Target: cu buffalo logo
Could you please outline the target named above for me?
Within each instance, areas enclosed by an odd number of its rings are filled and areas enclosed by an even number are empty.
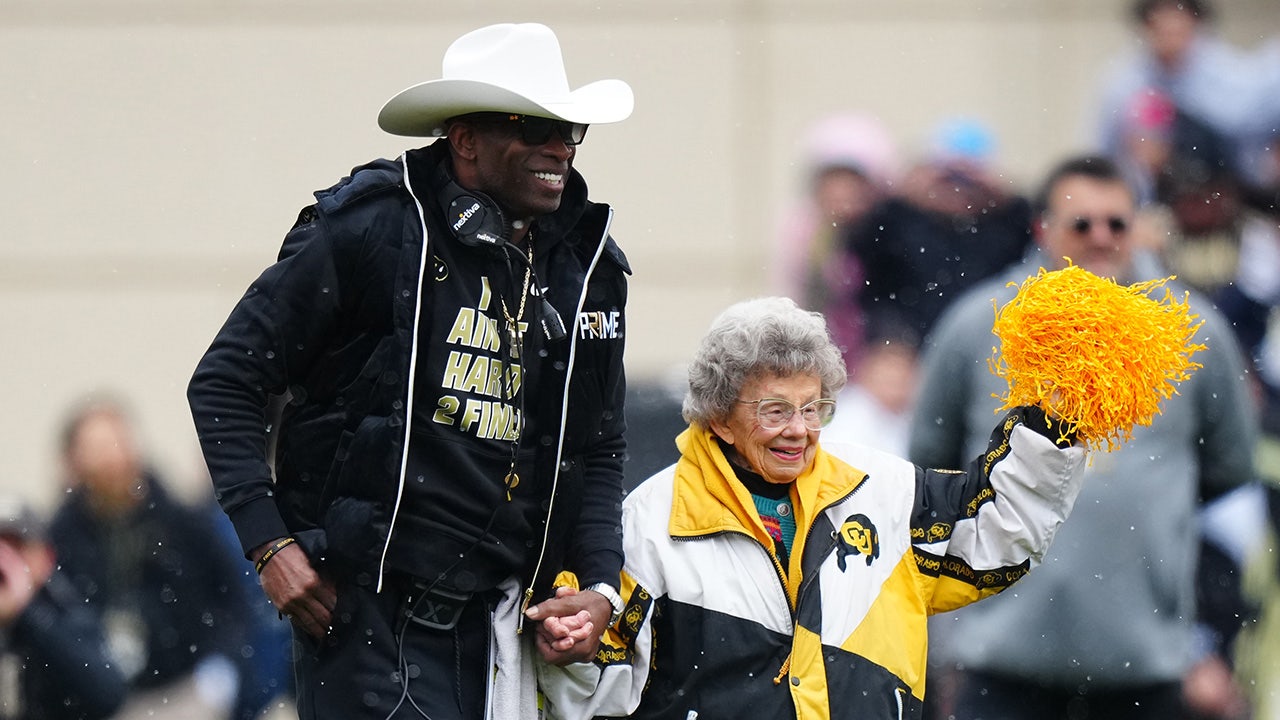
[[[863,555],[868,566],[880,555],[880,545],[877,530],[869,518],[861,514],[855,514],[846,519],[840,528],[838,534],[839,541],[837,551],[838,568],[842,571],[846,571],[846,556],[853,554]]]

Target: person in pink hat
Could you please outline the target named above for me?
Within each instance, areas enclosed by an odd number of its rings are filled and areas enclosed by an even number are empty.
[[[229,517],[269,599],[294,625],[299,717],[458,720],[537,718],[533,654],[556,665],[590,658],[621,605],[617,590],[622,559],[618,529],[623,477],[627,260],[610,235],[612,208],[591,200],[574,162],[590,125],[619,122],[633,111],[633,92],[625,82],[610,78],[571,88],[556,35],[541,24],[500,24],[468,32],[445,50],[440,77],[396,93],[377,115],[380,127],[393,134],[437,141],[358,167],[303,208],[276,260],[251,284],[198,364],[187,393],[218,501]],[[577,576],[579,592],[552,594],[553,580],[566,569]]]
[[[802,200],[786,210],[781,220],[770,265],[770,284],[773,292],[793,298],[804,307],[823,312],[849,367],[858,365],[864,344],[862,315],[856,303],[847,300],[863,282],[863,271],[855,256],[845,250],[841,241],[842,235],[861,221],[888,196],[899,172],[896,145],[886,125],[872,114],[851,110],[824,116],[808,127],[802,151],[806,162],[806,191]]]

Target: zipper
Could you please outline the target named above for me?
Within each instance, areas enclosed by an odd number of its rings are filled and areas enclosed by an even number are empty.
[[[795,628],[798,624],[798,609],[806,592],[821,574],[815,572],[803,578],[797,590],[795,606],[792,610],[793,640],[793,650],[789,652],[773,681],[775,685],[781,684],[784,677],[789,673],[794,649]],[[861,480],[847,492],[816,511],[815,517],[824,513],[831,508],[851,498],[869,479],[869,475],[864,474]],[[835,531],[829,538],[829,542],[822,550],[819,557],[825,558],[835,546],[837,541]],[[805,547],[807,553],[815,524],[811,522],[805,534]],[[800,563],[803,565],[803,556]]]
[[[816,572],[802,579],[801,585],[797,590],[795,605],[793,607],[787,589],[786,572],[777,556],[747,532],[739,530],[723,530],[718,532],[689,537],[674,537],[673,542],[692,542],[727,535],[740,535],[749,539],[769,557],[775,570],[775,575],[791,616],[793,645],[799,607],[802,597],[818,576]],[[868,482],[870,476],[864,474],[861,480],[847,492],[816,511],[815,517],[850,498]],[[788,653],[773,680],[773,685],[779,685],[789,672],[792,660],[793,651]],[[824,558],[836,544],[836,538],[833,532],[828,545],[820,552]],[[808,548],[815,523],[811,523],[805,534],[805,546]]]
[[[569,410],[569,397],[578,346],[577,320],[585,303],[591,279],[602,256],[607,243],[614,213],[613,209],[609,208],[597,248],[584,275],[583,283],[570,325],[570,345],[561,404],[561,413],[551,488],[544,523],[543,535],[537,561],[527,583],[517,620],[517,635],[523,632],[525,613],[533,597],[533,585],[540,573],[545,560],[561,469],[563,459],[565,435]]]
[[[791,602],[786,586],[786,572],[776,555],[772,553],[752,535],[742,530],[721,530],[716,532],[687,537],[672,537],[673,542],[695,542],[706,539],[732,535],[736,535],[746,538],[755,544],[770,560],[775,572],[775,577],[778,581],[778,586],[782,592],[782,596],[791,614],[794,625],[794,612],[791,608]]]
[[[787,608],[791,619],[792,625],[793,643],[796,623],[796,607],[792,607],[791,601],[786,582],[786,572],[777,556],[750,534],[741,530],[723,530],[717,532],[699,535],[692,537],[675,537],[671,539],[676,542],[693,542],[722,536],[737,535],[747,538],[769,558],[773,566],[783,601]],[[779,685],[790,669],[792,652],[788,653],[779,671],[773,679],[773,685]],[[799,592],[796,599],[798,608]]]
[[[378,564],[376,592],[380,593],[383,585],[386,560],[405,489],[413,413],[413,407],[416,378],[418,339],[423,300],[422,286],[428,261],[429,240],[425,211],[412,186],[406,150],[400,157],[403,180],[418,213],[422,237],[422,249],[420,255],[417,279],[409,361],[406,384],[404,431],[402,437],[402,447],[396,496]]]

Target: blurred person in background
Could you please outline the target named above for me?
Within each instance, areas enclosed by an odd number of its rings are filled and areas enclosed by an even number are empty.
[[[1257,364],[1272,310],[1280,296],[1280,223],[1271,207],[1275,193],[1260,186],[1248,186],[1234,169],[1227,140],[1211,127],[1176,106],[1167,93],[1151,87],[1139,91],[1130,102],[1120,155],[1114,158],[1135,191],[1139,206],[1130,233],[1134,246],[1153,252],[1171,274],[1215,303],[1231,325],[1251,364]]]
[[[1243,357],[1228,324],[1204,298],[1191,294],[1191,309],[1203,322],[1195,339],[1208,347],[1195,357],[1203,366],[1166,401],[1150,426],[1134,428],[1132,439],[1115,451],[1094,453],[1085,471],[1088,478],[1070,522],[1065,524],[1041,566],[1010,593],[931,621],[931,671],[941,693],[931,693],[931,717],[1028,719],[1085,717],[1164,720],[1181,717],[1239,718],[1247,708],[1231,676],[1227,647],[1198,641],[1214,636],[1197,628],[1198,561],[1198,512],[1203,504],[1250,481],[1257,425]],[[918,464],[954,468],[986,443],[984,431],[1006,386],[987,364],[1000,340],[993,335],[994,308],[1011,300],[1018,284],[1041,268],[1063,268],[1068,257],[1079,267],[1122,284],[1166,276],[1151,254],[1135,248],[1129,230],[1136,210],[1134,196],[1117,165],[1101,155],[1068,158],[1049,173],[1037,200],[1036,247],[1025,260],[971,291],[949,308],[931,335],[923,357],[917,410],[912,419],[909,457]],[[1204,627],[1238,624],[1241,618],[1205,618]]]
[[[295,691],[293,671],[291,626],[262,593],[258,576],[254,571],[254,564],[242,557],[238,538],[230,521],[217,503],[210,497],[204,509],[217,533],[216,538],[237,570],[241,596],[246,599],[246,611],[243,616],[245,631],[245,643],[241,683],[233,718],[255,718],[276,707],[293,707]]]
[[[906,456],[910,419],[918,382],[918,350],[912,342],[891,336],[870,337],[856,365],[849,368],[850,381],[837,396],[837,411],[831,423],[824,431],[823,438],[865,445],[901,456]]]
[[[1127,108],[1136,93],[1150,88],[1166,94],[1181,111],[1190,114],[1222,136],[1227,142],[1232,170],[1250,185],[1262,180],[1266,172],[1265,151],[1280,105],[1280,38],[1273,37],[1254,50],[1243,50],[1219,38],[1214,31],[1215,8],[1210,0],[1137,0],[1130,5],[1130,14],[1135,24],[1138,47],[1113,61],[1102,79],[1099,104],[1098,133],[1103,152],[1115,158],[1122,154]]]
[[[1122,155],[1115,159],[1137,191],[1140,206],[1131,232],[1136,245],[1154,252],[1166,269],[1180,281],[1214,302],[1230,323],[1250,362],[1256,364],[1272,308],[1280,294],[1280,222],[1264,201],[1265,193],[1246,185],[1234,168],[1226,139],[1217,131],[1177,107],[1165,93],[1150,87],[1139,92],[1131,105]]]
[[[56,572],[56,552],[47,540],[45,522],[23,499],[10,495],[0,496],[0,720],[97,720],[111,716],[123,702],[126,692],[125,680],[109,658],[98,618],[87,608],[63,575]]]
[[[864,221],[846,233],[845,242],[860,263],[863,279],[851,301],[861,305],[867,335],[889,334],[907,337],[918,346],[944,308],[962,292],[1020,258],[1030,242],[1030,203],[1013,191],[994,166],[995,139],[988,127],[977,120],[959,117],[946,120],[937,126],[928,156],[908,170],[894,194],[870,212]]]
[[[1139,209],[1156,202],[1156,180],[1169,161],[1174,148],[1177,110],[1166,94],[1154,88],[1143,88],[1130,99],[1119,131],[1120,135],[1112,156],[1135,193],[1135,202]]]
[[[1239,188],[1236,226],[1238,235],[1238,266],[1230,284],[1220,290],[1216,299],[1220,308],[1235,324],[1237,335],[1251,359],[1260,370],[1267,361],[1267,344],[1275,342],[1280,323],[1276,309],[1280,304],[1280,117],[1278,117],[1269,154],[1276,172],[1261,184]],[[1267,402],[1280,408],[1280,386],[1272,373],[1260,372],[1259,378],[1266,393]]]
[[[1255,350],[1256,376],[1262,391],[1261,428],[1257,456],[1257,468],[1261,487],[1265,494],[1269,525],[1247,555],[1246,600],[1258,603],[1257,623],[1246,628],[1238,642],[1237,671],[1246,687],[1258,720],[1280,719],[1280,314],[1273,309],[1280,300],[1280,244],[1275,234],[1248,232],[1242,238],[1240,273],[1232,289],[1240,293],[1239,300],[1271,308]],[[1265,184],[1247,190],[1244,200],[1248,207],[1268,222],[1271,229],[1280,228],[1280,141],[1269,150],[1274,155],[1271,164],[1278,172]],[[1233,516],[1219,526],[1227,526],[1235,535],[1254,526]],[[1223,301],[1228,306],[1232,301],[1229,297]],[[1276,137],[1280,140],[1279,122]]]
[[[804,139],[803,157],[806,192],[801,202],[784,215],[774,248],[770,282],[775,293],[793,298],[803,307],[823,312],[848,365],[857,364],[863,342],[863,316],[856,298],[863,281],[862,267],[841,241],[844,234],[859,223],[890,194],[899,171],[896,145],[889,131],[877,117],[861,112],[844,112],[825,116],[809,127]]]
[[[1273,403],[1263,415],[1257,455],[1258,486],[1266,500],[1240,508],[1238,513],[1226,518],[1229,524],[1219,522],[1218,527],[1244,540],[1233,545],[1245,551],[1246,579],[1244,587],[1246,599],[1257,604],[1256,623],[1248,625],[1238,634],[1236,671],[1247,692],[1256,720],[1274,720],[1280,717],[1280,408]],[[1260,367],[1263,374],[1271,374],[1270,383],[1280,384],[1280,376],[1275,376],[1276,369],[1265,363]],[[1259,504],[1265,504],[1262,532],[1251,534],[1258,526]]]
[[[207,514],[178,500],[146,464],[125,407],[116,400],[93,397],[71,409],[60,436],[69,492],[51,520],[50,535],[61,569],[85,609],[91,611],[103,627],[112,664],[127,680],[131,693],[118,718],[178,719],[235,718],[240,681],[245,680],[245,621],[252,611],[242,593],[235,560],[215,539],[216,533]]]
[[[1149,87],[1138,90],[1129,101],[1121,128],[1121,142],[1111,155],[1122,170],[1128,183],[1134,188],[1136,202],[1139,208],[1167,201],[1167,193],[1162,195],[1161,181],[1177,164],[1194,161],[1205,167],[1212,166],[1226,170],[1231,168],[1230,151],[1225,137],[1206,123],[1178,107],[1167,93],[1157,88]]]
[[[1266,262],[1276,258],[1258,253],[1262,248],[1274,247],[1280,238],[1276,222],[1250,209],[1244,202],[1243,189],[1237,176],[1226,166],[1195,154],[1174,155],[1159,179],[1158,195],[1168,214],[1167,232],[1157,249],[1163,265],[1184,284],[1214,302],[1230,322],[1251,360],[1264,332],[1269,307],[1243,293],[1254,286],[1241,287],[1242,278],[1260,271],[1273,278],[1280,274],[1280,266]],[[1248,254],[1242,253],[1247,243],[1251,248]]]

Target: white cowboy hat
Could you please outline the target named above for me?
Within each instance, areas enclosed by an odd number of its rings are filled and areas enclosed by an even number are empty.
[[[378,125],[389,133],[406,136],[442,136],[447,119],[470,112],[493,111],[549,117],[576,123],[595,124],[621,121],[631,114],[634,102],[631,86],[619,79],[600,80],[570,91],[558,41],[551,29],[539,23],[491,25],[471,32],[454,41],[444,54],[442,78],[411,86],[390,99],[379,112]]]

